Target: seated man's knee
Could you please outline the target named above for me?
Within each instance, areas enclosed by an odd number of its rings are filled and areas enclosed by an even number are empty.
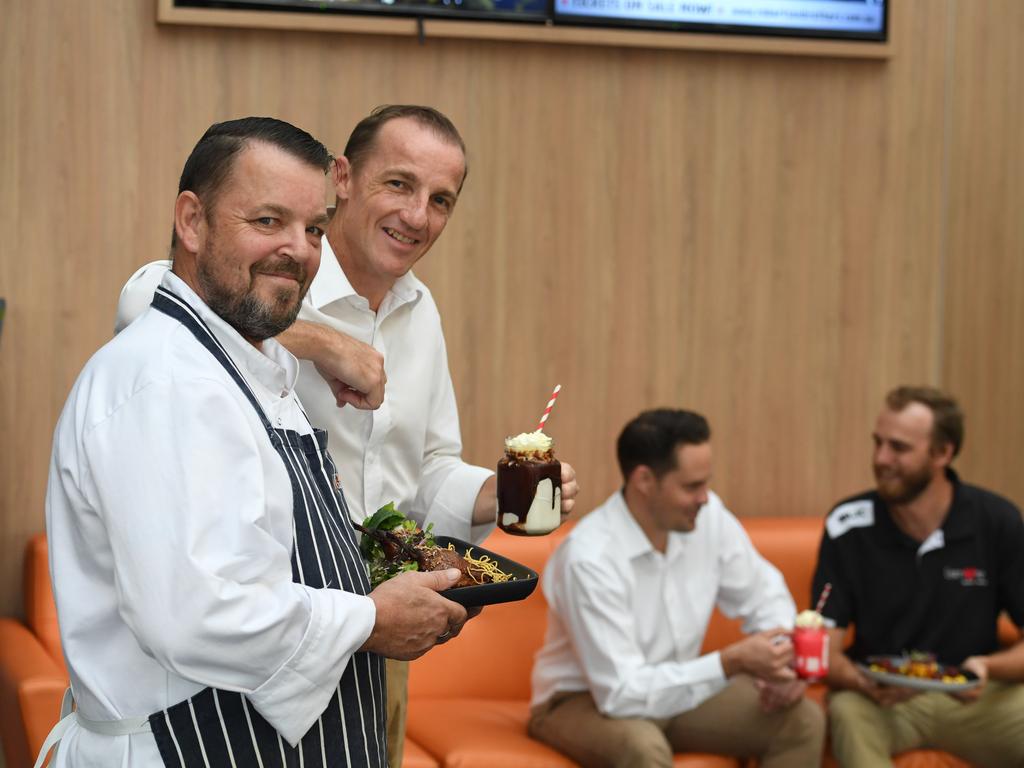
[[[670,768],[673,763],[672,749],[664,733],[655,723],[645,720],[630,720],[628,727],[620,729],[620,743],[616,752],[615,768]]]
[[[821,746],[824,742],[826,727],[826,716],[822,707],[806,697],[789,709],[786,729],[791,731],[802,742],[816,742]]]
[[[862,726],[865,722],[872,723],[879,717],[879,706],[869,698],[855,691],[844,690],[831,693],[828,699],[828,717],[829,725],[833,733],[842,733]]]

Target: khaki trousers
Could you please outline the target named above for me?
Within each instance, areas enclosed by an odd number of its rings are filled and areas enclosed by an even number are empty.
[[[989,682],[978,701],[966,704],[944,693],[932,692],[922,693],[907,701],[887,708],[880,707],[867,697],[853,691],[838,691],[829,696],[829,715],[833,753],[842,768],[876,768],[893,765],[890,756],[913,748],[932,748],[947,751],[980,768],[1024,767],[1024,685],[995,682]]]
[[[813,768],[821,764],[826,718],[818,705],[805,698],[786,710],[767,714],[761,711],[758,694],[750,678],[738,675],[724,690],[694,709],[668,719],[610,718],[598,712],[590,692],[560,693],[533,709],[528,727],[530,735],[565,754],[585,768],[671,768],[675,752],[701,752],[743,757],[760,757],[760,768]]]
[[[390,659],[385,659],[386,689],[387,752],[389,768],[400,768],[403,756],[408,694],[407,686],[409,673],[409,662]]]

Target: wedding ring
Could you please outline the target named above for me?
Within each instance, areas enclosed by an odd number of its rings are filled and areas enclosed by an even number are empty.
[[[450,628],[436,638],[438,642],[443,642],[450,638],[451,634]]]

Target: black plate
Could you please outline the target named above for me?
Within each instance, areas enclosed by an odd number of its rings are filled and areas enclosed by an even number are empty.
[[[538,581],[538,575],[535,571],[487,549],[454,538],[443,536],[435,536],[435,541],[439,547],[446,548],[451,543],[459,554],[464,555],[467,549],[472,549],[472,556],[486,555],[496,561],[501,570],[512,575],[513,579],[507,582],[486,584],[448,589],[439,594],[466,607],[473,607],[522,600],[528,597],[534,590]]]

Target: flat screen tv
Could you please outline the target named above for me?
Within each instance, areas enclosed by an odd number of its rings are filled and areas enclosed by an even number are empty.
[[[757,35],[884,42],[887,38],[887,0],[174,0],[174,6],[280,11],[297,11],[320,14],[351,14],[537,22],[561,25],[619,27],[623,28],[673,30],[693,33]]]

